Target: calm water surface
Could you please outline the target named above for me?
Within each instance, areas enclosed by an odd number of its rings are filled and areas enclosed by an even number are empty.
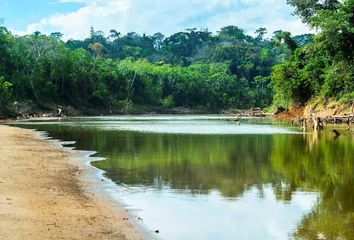
[[[296,129],[283,126],[267,120],[242,120],[240,125],[223,116],[142,116],[138,117],[112,117],[78,118],[62,120],[22,122],[22,126],[47,131],[52,137],[68,141],[76,140],[75,149],[97,151],[97,155],[108,160],[91,163],[96,167],[105,171],[105,176],[117,184],[109,189],[110,193],[135,211],[150,231],[160,229],[159,238],[168,240],[246,239],[354,239],[354,142],[352,136],[346,135],[336,139],[330,134],[318,136],[311,134],[302,134]]]

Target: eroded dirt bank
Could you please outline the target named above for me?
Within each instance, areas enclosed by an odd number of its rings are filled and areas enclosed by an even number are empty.
[[[299,117],[303,117],[308,118],[312,116],[320,117],[322,118],[338,116],[339,117],[353,116],[354,112],[354,101],[346,104],[333,101],[323,102],[319,100],[314,100],[302,106],[297,105],[290,108],[275,114],[275,118],[288,118],[290,119]]]

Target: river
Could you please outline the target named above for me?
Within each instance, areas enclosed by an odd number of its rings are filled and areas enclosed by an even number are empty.
[[[74,148],[81,150],[97,151],[95,156],[104,157],[104,161],[92,162],[92,165],[104,171],[104,176],[114,183],[107,191],[121,202],[141,220],[142,224],[158,238],[167,240],[250,239],[354,239],[354,143],[352,135],[345,134],[336,139],[330,132],[317,136],[269,119],[243,119],[238,123],[226,116],[214,115],[170,116],[166,115],[156,116],[122,116],[79,118],[45,121],[33,121],[17,122],[20,126],[48,132],[49,136],[66,141],[75,141]]]

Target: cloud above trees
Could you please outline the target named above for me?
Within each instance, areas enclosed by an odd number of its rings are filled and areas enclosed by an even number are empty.
[[[290,31],[294,34],[304,33],[309,31],[308,27],[302,23],[297,17],[291,15],[292,9],[287,5],[285,0],[180,0],[176,1],[168,0],[66,0],[57,0],[61,3],[79,3],[82,5],[77,10],[63,13],[59,12],[51,16],[43,18],[40,21],[29,24],[23,32],[30,33],[36,31],[40,31],[44,33],[56,32],[58,31],[64,34],[65,39],[74,38],[84,38],[88,36],[90,26],[108,33],[110,29],[115,29],[120,32],[125,33],[133,31],[140,33],[152,34],[157,32],[161,32],[168,35],[178,31],[193,27],[200,28],[207,28],[211,31],[217,31],[220,27],[228,25],[236,25],[244,29],[249,33],[253,33],[258,27],[266,27],[269,33],[281,29]]]

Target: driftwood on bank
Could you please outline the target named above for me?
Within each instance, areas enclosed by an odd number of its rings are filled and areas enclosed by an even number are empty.
[[[334,116],[320,117],[316,117],[311,114],[310,113],[310,117],[306,118],[307,117],[298,117],[292,120],[292,125],[302,127],[304,132],[305,132],[309,129],[313,129],[317,132],[321,132],[325,127],[328,124],[345,124],[348,126],[346,130],[349,131],[351,128],[353,122],[354,124],[354,115],[342,116]],[[333,128],[333,133],[338,137],[341,135],[338,130],[334,129]]]
[[[240,114],[240,117],[264,117],[267,115],[261,110],[263,109],[256,107],[258,108],[252,108],[248,110],[247,110]]]
[[[311,115],[311,117],[309,118],[305,117],[298,117],[293,119],[292,121],[293,125],[299,125],[303,123],[304,121],[308,121],[310,119],[315,123],[315,122],[319,122],[323,124],[345,124],[350,125],[354,123],[354,115],[342,116],[333,116],[319,117],[315,117]]]
[[[349,125],[350,124],[354,122],[354,117],[350,115],[351,116],[330,116],[322,118],[323,120],[323,122],[330,124],[339,124],[344,123]]]
[[[262,118],[268,116],[272,116],[272,114],[263,112],[262,109],[257,107],[258,108],[252,108],[248,110],[242,111],[238,111],[237,113],[231,112],[226,112],[227,115],[231,115],[235,117],[236,118],[228,119],[231,121],[235,121],[237,122],[241,120],[241,118]]]
[[[321,118],[319,117],[317,117],[311,116],[313,122],[313,126],[315,130],[322,131],[324,128],[323,122]]]
[[[307,117],[297,117],[292,120],[292,125],[302,127],[306,132],[308,128],[312,128],[316,131],[320,131],[319,132],[323,130],[327,124],[346,124],[347,126],[346,130],[348,131],[351,129],[352,125],[354,122],[354,99],[350,99],[348,103],[348,106],[350,106],[350,112],[347,113],[343,115],[324,116],[320,117],[314,113],[314,110],[316,106],[312,106]],[[280,107],[275,114],[278,114],[283,112],[287,110],[286,109]],[[340,135],[338,131],[334,130],[333,132],[338,136]]]

